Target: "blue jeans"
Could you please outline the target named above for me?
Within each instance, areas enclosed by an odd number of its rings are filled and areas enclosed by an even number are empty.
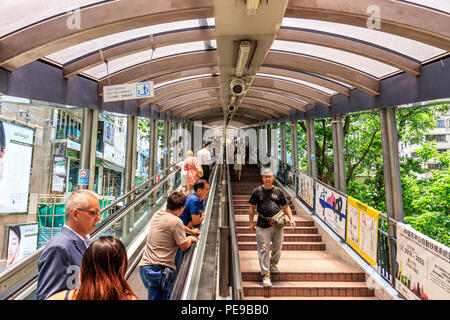
[[[144,286],[148,291],[148,300],[168,300],[170,297],[170,293],[172,288],[168,288],[168,290],[162,290],[161,286],[162,280],[162,272],[165,267],[159,267],[147,265],[148,266],[139,266],[139,272]]]

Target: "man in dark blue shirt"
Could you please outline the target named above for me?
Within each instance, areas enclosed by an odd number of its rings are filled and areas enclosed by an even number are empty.
[[[207,198],[210,190],[210,186],[207,181],[203,179],[198,179],[195,183],[193,187],[194,193],[191,194],[187,199],[184,211],[182,213],[179,217],[183,222],[185,226],[191,227],[192,226],[197,226],[201,224],[205,217],[204,212],[204,207],[203,200]]]
[[[205,217],[204,209],[205,209],[203,201],[207,198],[210,190],[210,186],[208,182],[203,179],[199,179],[194,183],[193,187],[194,193],[188,196],[183,212],[179,216],[185,226],[185,231],[194,234],[199,234],[200,232],[196,233],[192,233],[190,229],[201,224]],[[178,249],[174,262],[177,272],[180,268],[184,254],[183,250]],[[192,230],[197,231],[197,228]]]

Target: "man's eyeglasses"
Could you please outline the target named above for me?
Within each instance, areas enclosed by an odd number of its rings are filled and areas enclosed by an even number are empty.
[[[88,212],[90,215],[95,216],[100,216],[100,211],[90,210],[85,209],[77,208],[77,210],[82,211]]]

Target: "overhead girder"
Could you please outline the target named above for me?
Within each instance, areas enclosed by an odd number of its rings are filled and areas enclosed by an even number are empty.
[[[251,89],[264,90],[285,95],[313,104],[317,101],[329,106],[331,103],[330,96],[314,88],[280,79],[256,76],[252,84]],[[171,84],[155,89],[154,97],[149,99],[145,99],[137,104],[140,106],[147,104],[156,104],[165,100],[170,99],[183,94],[202,90],[208,88],[220,87],[220,82],[218,77],[214,76],[212,77],[205,77],[194,79],[189,79]]]
[[[286,106],[292,110],[298,110],[304,112],[305,112],[305,106],[308,104],[298,101],[294,100],[286,96],[285,96],[268,91],[258,90],[256,90],[251,87],[250,88],[246,93],[246,97],[255,97],[257,98],[270,100],[277,103],[277,104]]]
[[[304,72],[310,72],[325,76],[351,85],[374,96],[379,94],[379,80],[363,72],[344,65],[321,58],[298,54],[276,51],[269,51],[262,66],[288,68]]]
[[[283,91],[288,95],[294,94],[309,98],[308,103],[312,103],[312,101],[317,101],[326,105],[331,106],[331,99],[329,95],[319,90],[305,85],[292,82],[280,79],[256,76],[252,82],[252,86],[264,88],[268,88],[277,89]]]
[[[216,97],[211,97],[200,99],[189,101],[184,104],[179,105],[176,107],[169,110],[175,115],[186,111],[195,108],[206,106],[221,106],[221,98],[218,96],[214,96]]]
[[[64,73],[64,77],[68,78],[90,68],[94,67],[102,63],[115,59],[138,52],[151,49],[153,44],[156,50],[161,47],[189,42],[211,40],[215,39],[215,31],[213,27],[211,28],[183,29],[167,33],[157,34],[150,38],[150,36],[144,38],[140,38],[133,41],[127,41],[102,50],[102,53],[97,51],[70,62],[63,66]]]
[[[443,12],[422,7],[409,3],[397,1],[385,0],[361,0],[357,1],[339,0],[290,0],[285,13],[285,17],[320,20],[358,26],[367,28],[368,24],[369,15],[367,10],[371,5],[381,9],[379,17],[380,21],[380,31],[400,36],[421,42],[450,52],[450,22],[449,15]]]
[[[223,118],[223,110],[221,110],[217,109],[217,112],[213,113],[208,113],[202,116],[191,118],[192,121],[201,121],[215,119],[219,120],[217,119]],[[237,117],[240,121],[246,120],[250,120],[250,123],[260,122],[265,120],[266,119],[260,116],[257,116],[246,114],[235,113],[233,117]]]
[[[275,112],[252,106],[246,106],[240,105],[238,109],[242,111],[249,112],[249,114],[251,114],[256,111],[258,113],[262,115],[267,118],[278,117],[280,116],[280,114]],[[201,112],[206,112],[208,113],[212,111],[216,108],[217,108],[217,104],[214,108],[214,106],[204,106],[196,108],[191,109],[180,113],[175,114],[184,117],[188,117],[194,114]]]
[[[22,29],[0,39],[0,66],[10,71],[55,52],[83,42],[111,34],[147,26],[190,19],[202,19],[214,17],[214,0],[188,0],[184,1],[172,0],[153,0],[150,6],[148,0],[122,0],[109,2],[80,9],[79,13],[81,18],[80,28],[68,28],[67,23],[73,13],[69,12]]]
[[[167,100],[163,103],[158,104],[160,112],[171,110],[190,102],[191,101],[208,98],[213,98],[220,97],[221,95],[220,89],[213,89],[209,88],[209,89],[179,96],[169,100]]]
[[[146,104],[154,104],[180,95],[197,91],[204,90],[207,88],[220,88],[220,82],[218,77],[214,76],[215,77],[205,77],[181,81],[158,88],[154,90],[154,97],[150,99],[146,99]],[[144,104],[139,103],[140,106]]]
[[[258,73],[287,77],[303,81],[306,81],[329,89],[345,95],[350,97],[350,89],[338,83],[323,78],[316,75],[304,73],[299,71],[287,69],[279,67],[271,67],[261,66]]]
[[[353,53],[372,59],[376,60],[412,74],[416,76],[420,74],[420,62],[408,58],[377,46],[357,40],[334,34],[327,34],[323,32],[312,30],[304,30],[285,28],[281,28],[277,36],[277,40],[281,40],[290,41],[313,44],[328,47]]]
[[[250,111],[246,110],[245,112],[235,112],[233,116],[234,117],[238,117],[245,116],[249,118],[253,118],[254,120],[263,121],[267,120],[271,118],[270,116],[268,117],[265,115],[255,111]],[[185,118],[191,119],[193,121],[201,119],[204,117],[216,115],[224,117],[223,109],[221,108],[214,108],[216,109],[212,109],[208,112],[202,113],[195,113]]]
[[[185,71],[198,68],[218,66],[217,53],[213,50],[206,51],[185,53],[162,58],[147,62],[122,70],[100,80],[98,86],[100,95],[103,91],[103,86],[130,82],[132,81],[136,82],[163,75],[175,72]]]

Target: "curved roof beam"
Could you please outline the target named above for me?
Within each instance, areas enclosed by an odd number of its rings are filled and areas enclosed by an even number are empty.
[[[252,83],[251,88],[272,92],[288,96],[313,104],[317,101],[329,106],[331,102],[330,96],[316,89],[310,87],[284,80],[266,77],[256,76]],[[201,90],[205,88],[221,87],[219,77],[213,76],[211,77],[205,77],[194,79],[190,79],[173,83],[155,90],[155,97],[149,99],[145,99],[138,103],[140,107],[148,103],[155,104],[160,102],[183,94]]]
[[[286,115],[290,115],[292,109],[288,106],[276,102],[261,98],[245,96],[243,100],[242,98],[241,104],[248,105],[252,105],[269,109],[271,110],[275,110],[280,113]]]
[[[209,113],[192,114],[186,118],[193,120],[201,119],[205,117],[211,116],[215,116],[222,117],[222,119],[224,115],[223,113],[223,109],[219,108],[215,108],[217,109],[210,109]],[[256,120],[260,121],[264,121],[271,118],[272,117],[267,117],[263,115],[260,113],[253,111],[254,112],[249,111],[245,111],[245,113],[240,113],[236,112],[233,116],[234,117],[240,117],[244,116]]]
[[[282,40],[306,43],[328,47],[353,53],[367,57],[384,63],[417,76],[420,74],[420,63],[397,53],[373,45],[369,43],[365,43],[359,40],[356,40],[335,34],[327,34],[323,32],[312,30],[297,29],[282,27],[277,36],[277,40]]]
[[[79,59],[70,62],[63,66],[64,75],[65,79],[98,65],[104,63],[104,60],[108,61],[138,52],[151,49],[152,43],[155,47],[155,49],[170,45],[205,40],[212,40],[216,37],[214,28],[198,28],[196,29],[190,29],[178,30],[169,33],[155,34],[152,41],[149,37],[141,38],[131,41],[124,42],[102,50],[102,54],[98,51],[93,52]]]
[[[162,101],[185,94],[207,89],[208,88],[220,88],[220,84],[219,77],[215,76],[216,77],[205,77],[181,81],[158,88],[154,90],[154,97],[150,99],[146,99],[145,104],[149,103],[156,104]],[[139,107],[144,104],[139,103]]]
[[[274,118],[279,116],[280,114],[269,110],[256,107],[248,106],[244,106],[240,105],[238,109],[250,114],[255,113],[263,115],[266,118]],[[200,107],[191,109],[178,114],[179,115],[183,117],[188,117],[193,114],[204,112],[208,113],[215,110],[216,109],[215,107],[207,106],[202,106]],[[221,109],[222,111],[223,113],[223,109]]]
[[[218,58],[216,50],[209,50],[207,51],[185,53],[168,57],[158,59],[144,63],[122,70],[100,80],[98,85],[99,93],[100,95],[103,91],[103,86],[108,85],[120,84],[130,82],[136,82],[176,72],[185,71],[198,68],[209,67],[213,67],[218,65]],[[152,74],[148,74],[150,70]]]
[[[311,100],[316,101],[329,106],[331,105],[331,96],[319,90],[305,85],[284,80],[280,79],[270,78],[256,75],[254,79],[251,86],[260,87],[269,89],[277,89],[286,92],[287,96],[292,94],[294,96],[299,95],[310,99],[308,102],[300,97],[298,98],[306,101],[306,102],[311,103]]]
[[[298,101],[294,100],[286,96],[268,91],[254,89],[251,87],[246,93],[246,97],[254,97],[269,100],[275,102],[280,105],[287,107],[292,110],[299,110],[305,113],[306,105],[308,104]]]
[[[380,31],[398,35],[404,37],[428,44],[450,52],[450,22],[449,15],[442,12],[425,8],[404,2],[385,0],[355,1],[341,0],[290,0],[285,13],[285,17],[299,18],[321,20],[346,24],[362,27],[367,27],[370,14],[368,11],[369,6],[375,6],[380,8]]]
[[[10,35],[0,39],[0,66],[10,71],[36,60],[49,54],[89,40],[119,32],[146,26],[183,20],[209,18],[214,16],[214,0],[190,0],[186,1],[170,0],[153,0],[150,6],[147,0],[124,0],[110,2],[80,9],[80,17],[81,21],[79,29],[68,28],[68,21],[73,16],[72,11],[20,30]]]
[[[360,71],[325,59],[299,54],[290,53],[278,51],[269,51],[264,61],[263,66],[270,67],[275,67],[288,68],[299,71],[315,73],[321,75],[347,83],[368,93],[374,96],[379,94],[379,80],[370,75]]]
[[[218,120],[222,118],[222,120],[224,116],[222,111],[215,113],[209,113],[201,117],[191,118],[191,120],[198,121]],[[240,119],[237,121],[245,121],[248,123],[253,123],[262,121],[267,119],[265,119],[260,117],[255,117],[250,115],[244,114],[235,114],[232,118],[237,117]]]
[[[173,116],[178,114],[194,108],[202,107],[207,106],[221,106],[222,102],[221,98],[218,96],[216,97],[212,97],[194,100],[178,106],[170,110]]]
[[[322,86],[343,94],[350,97],[350,89],[340,84],[318,76],[317,75],[309,74],[297,71],[276,67],[269,67],[263,66],[259,68],[258,72],[266,74],[286,77],[293,78],[299,80],[308,82]]]
[[[210,89],[199,91],[192,93],[179,96],[169,100],[167,100],[163,103],[158,104],[159,108],[159,112],[162,112],[174,109],[187,103],[190,101],[194,101],[199,99],[212,98],[220,97],[221,95],[220,89],[213,88],[215,89]]]

